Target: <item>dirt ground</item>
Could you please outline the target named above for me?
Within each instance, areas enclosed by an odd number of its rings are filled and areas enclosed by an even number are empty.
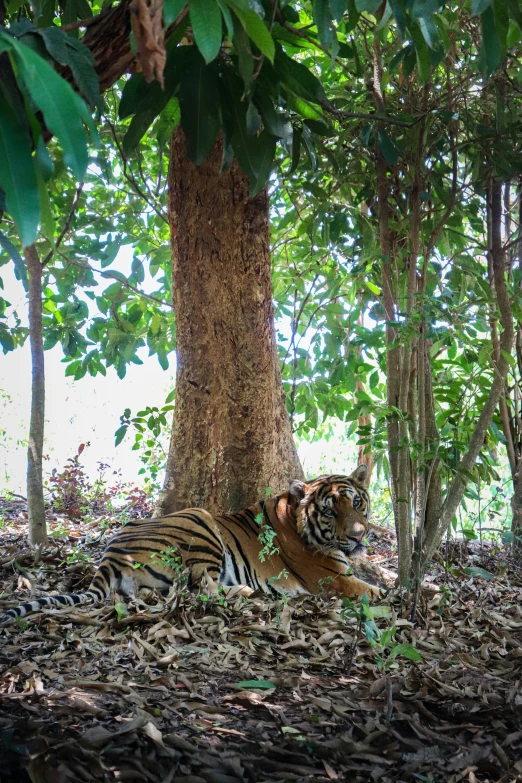
[[[272,601],[263,596],[228,600],[197,595],[160,597],[152,593],[130,603],[43,612],[0,630],[0,783],[77,783],[95,781],[147,781],[163,783],[223,783],[277,781],[366,781],[522,782],[522,571],[511,562],[507,550],[495,547],[454,545],[429,577],[442,588],[436,599],[421,598],[416,624],[410,623],[410,608],[396,596],[386,597],[372,619],[328,596]],[[52,539],[36,565],[27,544],[24,503],[12,500],[2,506],[6,522],[0,532],[0,610],[46,593],[85,589],[117,520],[81,526],[52,517],[49,527],[61,537]],[[372,557],[393,567],[392,538],[373,539]],[[381,635],[393,626],[396,633]]]

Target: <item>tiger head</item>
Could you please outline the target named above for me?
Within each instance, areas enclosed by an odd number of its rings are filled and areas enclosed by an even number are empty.
[[[367,533],[370,514],[370,501],[366,486],[368,471],[366,465],[359,465],[350,476],[334,475],[322,476],[309,482],[294,481],[290,482],[289,503],[295,511],[298,532],[307,546],[324,551],[341,550],[344,554],[352,556],[362,554],[365,548],[362,542],[363,536]]]

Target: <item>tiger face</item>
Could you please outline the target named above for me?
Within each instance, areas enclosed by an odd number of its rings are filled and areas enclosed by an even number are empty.
[[[352,557],[363,553],[365,548],[361,541],[368,530],[370,511],[370,499],[365,485],[367,480],[367,465],[360,465],[350,476],[334,475],[322,476],[309,483],[294,481],[290,483],[289,501],[295,509],[298,532],[307,546],[318,550],[329,551],[336,550]]]

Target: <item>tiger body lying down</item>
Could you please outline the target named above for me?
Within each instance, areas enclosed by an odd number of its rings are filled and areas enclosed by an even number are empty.
[[[191,585],[197,585],[205,574],[224,587],[238,585],[269,593],[274,591],[291,595],[306,593],[316,594],[326,586],[346,597],[379,596],[379,590],[351,573],[350,558],[362,554],[364,548],[361,542],[369,527],[370,501],[365,485],[367,466],[361,465],[349,476],[333,475],[320,477],[307,483],[291,481],[289,491],[275,498],[268,498],[241,512],[215,517],[200,508],[189,509],[158,518],[130,521],[110,541],[90,586],[86,592],[43,597],[10,609],[0,618],[0,626],[43,608],[103,602],[115,589],[132,597],[140,587],[167,589],[176,581],[175,566],[189,570]]]

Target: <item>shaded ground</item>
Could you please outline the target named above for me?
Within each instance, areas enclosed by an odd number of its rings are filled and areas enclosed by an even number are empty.
[[[395,638],[384,648],[370,646],[371,624],[360,623],[358,608],[342,612],[340,602],[324,597],[271,602],[261,597],[226,601],[194,595],[164,599],[152,594],[125,607],[109,605],[34,615],[21,625],[0,629],[0,779],[2,783],[61,783],[81,781],[149,781],[165,783],[234,783],[238,781],[449,781],[522,781],[522,573],[509,562],[506,552],[488,547],[471,550],[457,546],[451,552],[451,568],[438,574],[443,593],[430,603],[421,599],[418,623],[413,627],[398,599],[387,599],[376,623],[381,630],[396,626]],[[48,592],[86,588],[94,569],[89,559],[96,560],[112,531],[109,523],[92,522],[89,530],[55,518],[51,523],[65,538],[53,540],[37,566],[27,547],[23,503],[12,502],[3,509],[11,523],[0,530],[0,609]],[[462,568],[487,568],[496,579],[477,579]],[[423,656],[420,662],[393,653],[413,647]],[[393,557],[383,539],[373,546],[379,557]]]

